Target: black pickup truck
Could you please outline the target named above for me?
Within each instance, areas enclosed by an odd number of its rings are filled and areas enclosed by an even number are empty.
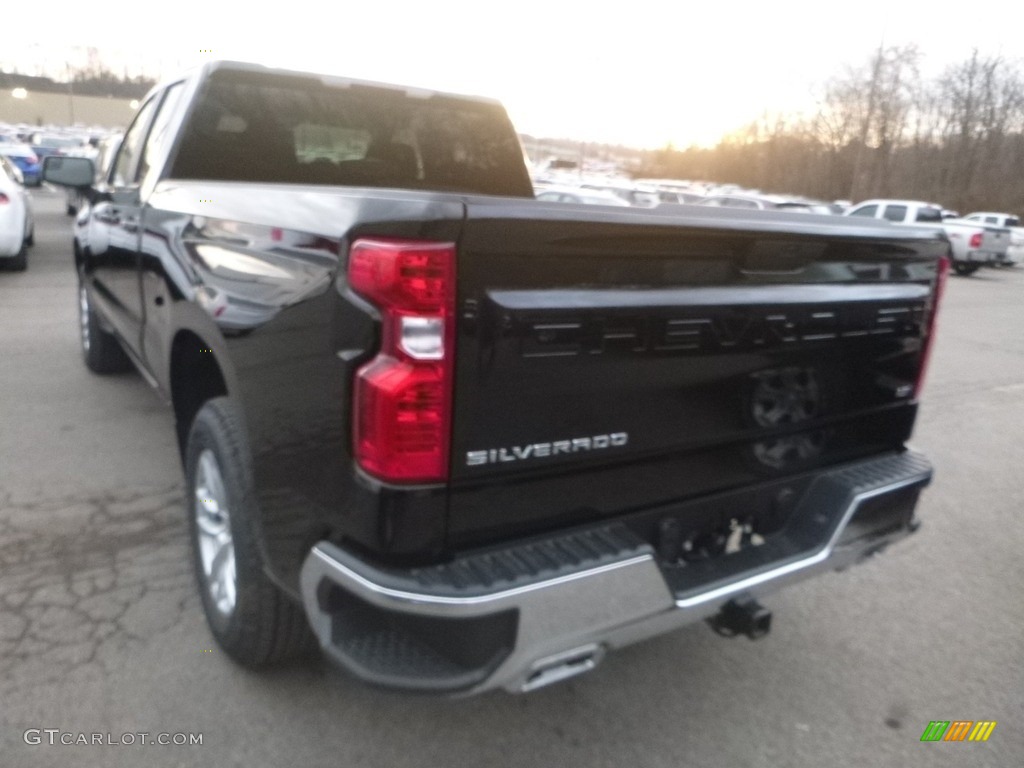
[[[917,497],[932,475],[928,461],[908,448],[950,245],[935,231],[823,216],[681,207],[644,210],[535,201],[518,140],[503,109],[493,101],[217,61],[151,91],[100,182],[86,158],[46,158],[45,179],[81,190],[87,201],[73,228],[85,364],[100,374],[135,367],[174,409],[199,589],[212,632],[228,655],[255,668],[319,644],[329,656],[365,681],[392,688],[467,694],[499,687],[524,692],[593,668],[606,651],[702,619],[723,634],[764,635],[772,618],[757,600],[778,586],[855,563],[914,531]]]

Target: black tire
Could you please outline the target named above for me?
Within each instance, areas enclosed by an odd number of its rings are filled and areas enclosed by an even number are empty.
[[[980,268],[981,264],[966,262],[953,262],[953,268],[955,273],[962,276],[968,276],[973,274]]]
[[[249,668],[264,667],[313,650],[316,645],[302,606],[290,599],[267,577],[260,545],[260,528],[255,509],[251,456],[237,406],[227,396],[206,401],[195,417],[189,433],[185,455],[186,499],[192,556],[197,583],[208,625],[218,645],[235,661]],[[211,531],[217,526],[226,531],[230,548],[231,576],[220,580],[216,564],[220,558],[222,568],[227,558],[210,552],[211,547],[225,546],[212,541]],[[218,588],[218,584],[229,583],[233,575],[234,589]],[[220,481],[215,481],[210,462],[215,466]]]
[[[8,261],[8,265],[11,270],[18,271],[24,271],[27,267],[27,245],[23,242],[22,246],[17,255],[16,255]]]
[[[33,228],[29,231],[28,235],[25,240],[25,244],[30,247],[34,245],[35,241],[34,240],[34,223]]]
[[[114,335],[103,329],[99,319],[91,305],[84,283],[80,281],[78,298],[79,304],[80,342],[86,366],[92,371],[99,374],[121,373],[132,369],[132,363]]]

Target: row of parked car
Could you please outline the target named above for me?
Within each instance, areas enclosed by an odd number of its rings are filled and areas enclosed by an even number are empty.
[[[849,204],[841,201],[830,203],[799,196],[764,194],[757,190],[744,189],[732,184],[717,185],[701,182],[691,182],[650,179],[628,180],[612,178],[597,178],[575,177],[571,174],[562,176],[548,175],[534,182],[538,199],[559,201],[569,202],[606,203],[610,200],[617,200],[632,206],[653,207],[660,205],[689,204],[752,210],[784,210],[807,213],[830,214],[841,214]]]
[[[621,206],[658,207],[660,214],[678,206],[680,215],[687,211],[682,206],[704,206],[742,210],[769,210],[829,216],[845,216],[878,219],[901,225],[934,225],[946,234],[952,245],[954,271],[967,276],[983,266],[1011,266],[1024,260],[1024,230],[1017,215],[996,212],[976,212],[963,216],[934,203],[910,200],[874,199],[853,205],[848,201],[827,202],[798,196],[766,194],[732,185],[718,186],[682,181],[597,179],[563,177],[557,180],[549,178],[535,181],[535,194],[540,201]]]
[[[42,163],[45,157],[53,155],[75,155],[95,158],[99,143],[111,131],[95,128],[56,128],[42,129],[30,126],[0,124],[0,153],[19,170],[25,185],[38,186],[41,181]]]
[[[0,124],[0,264],[14,270],[23,270],[27,267],[28,251],[34,241],[34,221],[31,198],[25,187],[41,185],[43,160],[47,157],[57,155],[91,157],[101,168],[100,155],[121,135],[104,129],[86,128],[66,129],[56,128],[40,129],[33,126]],[[77,192],[69,191],[67,199],[67,213],[72,215],[81,204]]]
[[[850,216],[885,220],[894,224],[933,225],[943,230],[952,244],[954,271],[967,276],[983,266],[1011,266],[1024,260],[1024,229],[1016,215],[997,212],[974,212],[962,217],[934,203],[906,200],[868,200],[852,206],[848,201],[827,202],[796,196],[766,194],[732,185],[714,185],[676,181],[573,178],[554,183],[550,179],[535,182],[535,194],[540,201],[625,207],[660,207],[660,213],[685,212],[684,206],[704,206],[742,210],[769,210],[829,216]],[[28,246],[32,244],[33,224],[30,200],[22,187],[40,184],[42,160],[49,155],[75,155],[91,157],[97,169],[107,168],[120,142],[121,133],[93,130],[35,131],[0,124],[0,259],[17,269],[25,269]],[[67,213],[72,216],[82,205],[78,192],[67,191]]]

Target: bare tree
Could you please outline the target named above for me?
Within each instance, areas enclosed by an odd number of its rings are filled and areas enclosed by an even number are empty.
[[[944,117],[943,135],[946,153],[941,184],[943,191],[962,207],[977,207],[994,196],[993,181],[996,176],[1002,187],[1013,186],[1014,179],[1007,179],[1004,147],[1008,135],[1012,132],[1019,134],[1023,128],[1021,116],[1024,109],[1024,88],[1018,68],[999,57],[984,57],[975,49],[967,60],[947,68],[941,77],[938,85]],[[1019,184],[1019,170],[1012,174]]]
[[[724,139],[714,150],[663,151],[652,157],[643,173],[731,182],[764,190],[800,193],[823,198],[912,197],[936,201],[960,210],[984,208],[1021,212],[1024,206],[1024,80],[1020,63],[974,53],[966,60],[948,67],[938,79],[923,83],[919,75],[920,52],[913,46],[879,46],[863,66],[847,69],[824,83],[816,114],[806,119],[766,113]]]

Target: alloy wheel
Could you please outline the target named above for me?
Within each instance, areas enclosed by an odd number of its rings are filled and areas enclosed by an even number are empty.
[[[196,475],[194,506],[198,537],[198,554],[206,587],[213,604],[220,613],[226,616],[231,614],[235,607],[237,590],[237,582],[234,547],[230,523],[229,501],[220,469],[215,455],[211,449],[204,449],[199,456]]]

